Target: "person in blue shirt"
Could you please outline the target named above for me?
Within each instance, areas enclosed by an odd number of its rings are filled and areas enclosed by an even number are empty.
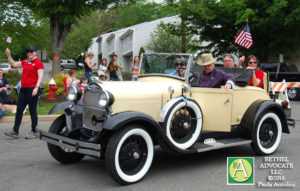
[[[8,81],[3,75],[3,71],[4,70],[0,69],[0,96],[2,99],[3,104],[6,104],[7,102],[6,95],[6,91],[8,87],[9,86]]]
[[[1,97],[0,98],[0,118],[5,115],[5,111],[2,106],[3,101]]]

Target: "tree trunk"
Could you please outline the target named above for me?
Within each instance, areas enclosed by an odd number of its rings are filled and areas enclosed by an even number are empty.
[[[182,51],[180,52],[185,53],[186,51],[186,38],[185,25],[185,21],[183,20],[181,20],[181,35],[182,47]]]
[[[59,18],[55,16],[51,16],[50,19],[50,33],[51,47],[53,59],[52,60],[52,71],[53,77],[60,72],[60,57],[62,53],[67,35],[70,30],[71,26],[71,24],[65,24],[59,21]]]

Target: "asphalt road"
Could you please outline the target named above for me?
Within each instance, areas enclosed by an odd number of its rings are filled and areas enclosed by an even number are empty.
[[[267,177],[270,176],[270,169],[261,169],[260,167],[264,162],[264,157],[257,156],[248,145],[196,154],[176,156],[168,155],[157,147],[154,160],[149,172],[142,181],[136,184],[127,186],[120,186],[110,178],[105,168],[104,161],[100,161],[90,157],[86,157],[79,163],[68,165],[63,165],[59,163],[51,157],[47,149],[46,143],[39,140],[24,140],[26,134],[30,129],[30,123],[23,123],[20,132],[21,137],[17,141],[5,136],[4,132],[8,130],[12,127],[13,123],[0,123],[0,191],[62,191],[73,191],[126,190],[161,190],[166,191],[189,190],[211,190],[215,191],[224,190],[274,190],[274,188],[262,188],[257,185],[258,182],[267,182]],[[284,176],[285,180],[279,182],[286,182],[295,183],[295,187],[291,190],[299,190],[300,182],[300,154],[299,150],[300,146],[300,102],[292,102],[293,115],[296,120],[296,128],[291,128],[291,134],[284,134],[280,145],[277,151],[271,157],[287,157],[290,163],[293,163],[293,168],[289,169],[283,169],[281,177]],[[255,185],[227,185],[226,173],[226,165],[227,157],[244,157],[242,156],[254,157],[255,162],[254,175],[254,181]],[[39,128],[46,130],[50,127],[51,122],[39,122]],[[275,190],[286,190],[286,188],[276,188]]]

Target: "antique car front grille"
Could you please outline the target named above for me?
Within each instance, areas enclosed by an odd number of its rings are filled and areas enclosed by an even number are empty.
[[[100,108],[98,105],[98,100],[102,91],[102,89],[97,87],[90,87],[85,89],[84,101],[83,116],[83,127],[90,130],[100,132],[102,129],[102,122],[106,117],[106,111],[104,108]]]

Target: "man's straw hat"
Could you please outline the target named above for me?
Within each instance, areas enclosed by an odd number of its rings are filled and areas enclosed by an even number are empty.
[[[210,64],[216,61],[216,59],[214,59],[211,53],[207,53],[209,54],[202,54],[201,56],[197,62],[198,65],[205,66]]]

